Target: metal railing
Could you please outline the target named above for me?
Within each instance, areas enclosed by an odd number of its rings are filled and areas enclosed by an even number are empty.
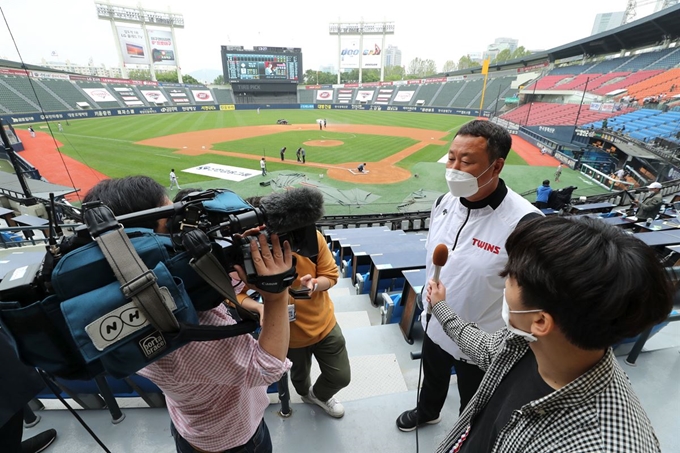
[[[606,174],[586,164],[581,164],[579,170],[581,173],[589,178],[598,185],[611,191],[618,185],[622,186],[627,190],[632,190],[636,186],[632,183],[613,178]]]

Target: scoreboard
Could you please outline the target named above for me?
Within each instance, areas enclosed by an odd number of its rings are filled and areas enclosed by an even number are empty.
[[[238,46],[222,46],[221,50],[225,83],[247,83],[251,82],[264,83],[270,82],[277,83],[300,83],[303,75],[301,48],[257,47],[250,51]]]

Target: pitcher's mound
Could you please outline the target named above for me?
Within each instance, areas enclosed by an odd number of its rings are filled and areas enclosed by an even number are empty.
[[[411,173],[405,169],[380,163],[375,163],[369,162],[366,167],[367,172],[363,173],[359,173],[356,169],[360,162],[349,162],[330,168],[327,173],[328,177],[336,180],[350,182],[357,184],[387,184],[400,182],[411,178]]]
[[[307,141],[303,143],[304,145],[312,147],[330,147],[339,146],[344,144],[344,142],[337,140],[310,140],[312,141]]]

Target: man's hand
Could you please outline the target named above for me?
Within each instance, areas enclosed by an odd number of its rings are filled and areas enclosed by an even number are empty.
[[[300,282],[302,286],[309,288],[310,292],[310,293],[316,290],[317,285],[318,287],[317,279],[312,277],[311,274],[307,274],[300,278]]]
[[[280,244],[278,235],[272,233],[271,238],[272,249],[270,250],[265,234],[259,233],[255,239],[251,239],[250,244],[250,248],[252,259],[256,272],[260,276],[266,276],[282,274],[292,268],[293,264],[292,254],[290,245],[288,241],[284,241],[283,245]],[[257,288],[265,300],[280,296],[287,299],[287,295],[285,292],[278,294],[270,293]],[[245,273],[242,267],[237,265],[235,267],[241,279],[247,281]]]
[[[429,280],[426,292],[426,299],[429,305],[432,307],[440,302],[445,301],[446,297],[446,289],[441,282],[436,282],[433,280]]]

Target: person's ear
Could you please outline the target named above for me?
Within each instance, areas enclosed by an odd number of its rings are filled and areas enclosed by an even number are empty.
[[[498,158],[494,163],[492,168],[493,174],[494,177],[499,175],[502,170],[504,166],[505,160],[504,158]]]
[[[530,330],[533,335],[537,337],[544,337],[551,333],[556,327],[554,319],[549,313],[543,311],[535,314]]]

